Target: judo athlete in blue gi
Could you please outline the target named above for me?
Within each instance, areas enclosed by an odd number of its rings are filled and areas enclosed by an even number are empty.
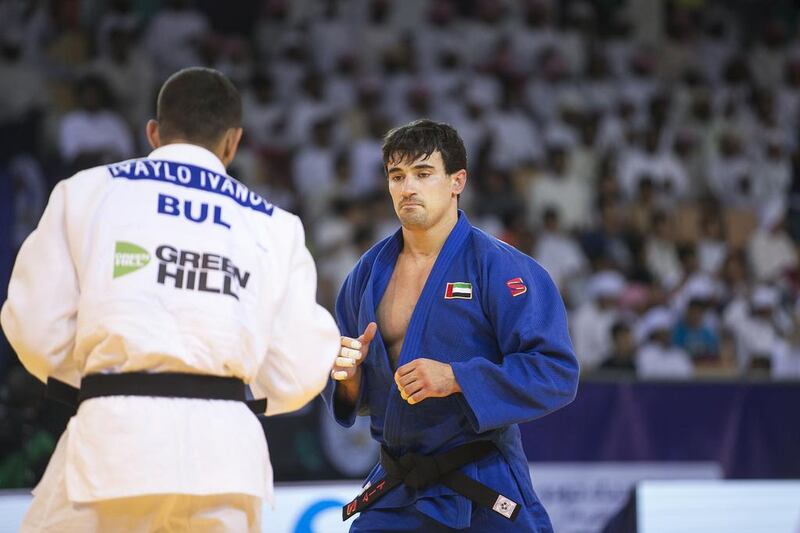
[[[389,190],[402,229],[378,243],[362,257],[347,278],[337,298],[336,317],[344,338],[324,397],[338,423],[350,427],[358,415],[370,415],[372,436],[381,444],[381,460],[368,477],[364,491],[342,511],[345,519],[359,512],[349,531],[391,532],[398,531],[552,532],[549,517],[534,492],[517,424],[544,416],[570,403],[575,397],[579,371],[569,336],[564,303],[546,271],[531,258],[472,226],[456,204],[467,180],[465,148],[458,134],[451,126],[422,119],[389,132],[384,140],[383,155]]]

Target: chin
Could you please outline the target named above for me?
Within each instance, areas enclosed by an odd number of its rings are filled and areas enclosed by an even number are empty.
[[[419,228],[424,228],[427,224],[427,215],[423,212],[419,212],[422,210],[414,210],[410,212],[405,212],[401,211],[398,215],[399,220],[404,227]]]

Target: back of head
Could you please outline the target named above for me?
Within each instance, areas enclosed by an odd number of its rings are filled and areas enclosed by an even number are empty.
[[[448,124],[422,119],[391,130],[386,134],[382,148],[383,161],[386,167],[390,161],[397,160],[411,162],[423,157],[427,158],[436,151],[440,152],[444,165],[444,169],[447,174],[451,174],[466,168],[466,153],[463,141],[455,129]]]
[[[179,71],[169,77],[160,90],[157,103],[157,115],[160,137],[166,142],[180,140],[210,148],[216,145],[229,129],[241,127],[242,109],[241,98],[238,91],[231,81],[218,71],[200,67],[191,67]]]

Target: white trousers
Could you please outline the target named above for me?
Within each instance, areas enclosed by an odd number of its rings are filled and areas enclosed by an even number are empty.
[[[167,532],[260,533],[262,500],[253,496],[241,494],[197,495],[173,494],[162,494],[112,499],[85,503],[75,503],[68,500],[65,479],[64,446],[58,446],[36,491],[31,505],[23,521],[20,533],[68,533],[115,532],[134,533]]]

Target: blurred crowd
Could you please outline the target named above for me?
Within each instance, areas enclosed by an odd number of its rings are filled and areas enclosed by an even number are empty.
[[[321,301],[330,308],[345,275],[365,250],[398,227],[385,188],[380,149],[382,135],[391,127],[422,117],[453,123],[464,139],[469,160],[469,183],[460,203],[471,222],[536,258],[557,282],[569,309],[572,335],[583,373],[659,379],[702,377],[800,379],[800,14],[792,1],[614,0],[346,0],[240,0],[235,7],[212,0],[5,0],[0,7],[0,181],[12,185],[1,201],[12,214],[11,254],[37,223],[53,184],[82,168],[148,154],[143,124],[153,116],[156,91],[168,74],[188,65],[208,65],[228,74],[243,94],[245,138],[229,173],[280,206],[302,216],[319,271]],[[11,354],[6,354],[4,399],[15,381]]]

